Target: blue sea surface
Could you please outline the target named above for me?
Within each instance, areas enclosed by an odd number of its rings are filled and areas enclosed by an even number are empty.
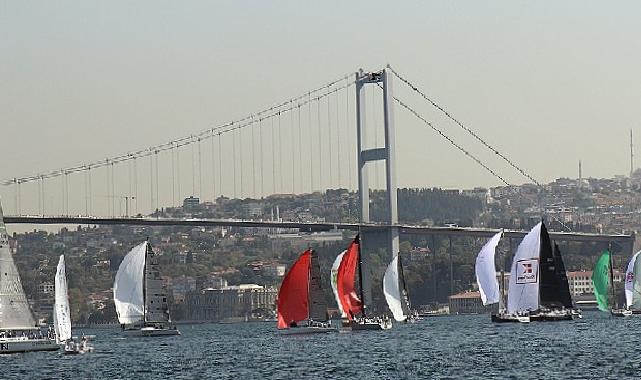
[[[582,320],[523,324],[492,324],[488,315],[448,316],[427,319],[414,324],[395,324],[392,330],[377,332],[368,331],[296,336],[279,336],[274,323],[179,325],[183,336],[159,338],[123,338],[118,329],[87,329],[73,332],[96,335],[94,353],[71,356],[56,352],[41,352],[0,356],[0,379],[342,379],[641,379],[641,346],[638,332],[641,328],[641,315],[628,318],[612,318],[605,313],[589,312]]]

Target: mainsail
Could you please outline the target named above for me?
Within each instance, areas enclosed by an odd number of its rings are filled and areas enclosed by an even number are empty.
[[[475,268],[476,278],[483,304],[488,305],[496,303],[500,301],[500,290],[498,281],[496,276],[495,263],[495,252],[502,236],[503,232],[499,232],[492,237],[482,248],[477,256]]]
[[[357,236],[349,246],[339,266],[337,277],[337,290],[342,308],[347,315],[348,320],[352,320],[354,316],[362,311],[362,303],[361,299],[356,293],[355,283],[356,273],[360,258],[359,247],[359,237]]]
[[[540,288],[540,305],[550,309],[567,308],[571,309],[573,307],[565,268],[559,249],[557,245],[552,246],[550,238],[545,225],[541,223],[540,242],[540,261],[539,268],[540,278],[539,282]]]
[[[283,329],[288,328],[293,323],[305,320],[309,317],[309,281],[310,273],[311,251],[307,249],[297,260],[292,266],[286,275],[279,290],[277,303],[278,321],[278,328]]]
[[[611,274],[610,259],[610,252],[606,249],[598,260],[594,268],[592,276],[592,280],[594,292],[599,310],[606,311],[609,309],[608,292],[610,285]]]
[[[525,236],[518,247],[512,263],[508,294],[508,302],[507,309],[510,314],[515,313],[533,311],[539,309],[539,253],[541,245],[541,232],[542,222],[540,222]]]
[[[31,329],[35,328],[35,322],[23,289],[18,271],[13,260],[6,228],[4,224],[1,203],[0,205],[0,330],[8,330]]]
[[[637,310],[641,309],[641,260],[637,260],[641,250],[634,255],[628,264],[625,277],[625,290],[626,304],[628,309],[632,308]]]
[[[389,264],[385,272],[383,279],[383,292],[388,305],[396,321],[403,321],[407,318],[404,313],[402,300],[403,296],[399,275],[399,255],[397,254]]]
[[[56,339],[58,343],[64,342],[72,338],[72,334],[69,303],[68,298],[68,290],[66,277],[65,262],[64,255],[60,255],[55,278],[55,290],[54,319],[54,327],[56,334]]]
[[[332,266],[330,274],[330,282],[332,289],[334,295],[341,315],[344,319],[347,315],[342,306],[338,292],[337,283],[338,274],[338,270],[344,255],[347,251],[345,250],[338,255],[335,260]]]
[[[120,265],[116,275],[113,289],[114,301],[119,320],[121,324],[131,324],[139,321],[144,320],[145,309],[144,278],[146,255],[148,242],[143,242],[131,250],[124,258]]]

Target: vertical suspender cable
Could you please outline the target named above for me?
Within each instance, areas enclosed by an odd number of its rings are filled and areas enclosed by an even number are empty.
[[[252,152],[252,159],[251,163],[252,167],[252,197],[257,198],[256,185],[257,181],[256,176],[256,164],[255,136],[255,132],[254,119],[253,114],[249,123],[250,129],[251,148]]]
[[[275,136],[274,117],[270,118],[271,128],[271,142],[272,160],[271,165],[272,163],[272,194],[276,194],[277,193],[276,188],[276,143]]]
[[[221,139],[221,134],[219,131],[218,136],[218,168],[219,184],[219,188],[220,194],[222,197],[223,192],[222,185],[222,160]]]
[[[308,105],[307,109],[308,117],[307,129],[309,137],[309,149],[307,152],[307,156],[309,161],[310,167],[309,175],[310,183],[310,193],[314,193],[314,184],[313,171],[314,167],[313,162],[314,155],[312,149],[313,149],[312,126],[312,119],[311,112],[312,114],[311,101],[311,91],[308,94]]]
[[[328,154],[329,160],[329,188],[333,188],[333,183],[332,168],[333,164],[332,141],[331,118],[330,101],[331,97],[328,93],[327,98],[327,120],[328,140],[329,144],[328,148],[329,156]]]
[[[299,170],[299,192],[303,194],[303,169],[302,138],[301,115],[301,106],[299,102],[297,109],[298,109],[298,146],[299,158],[298,162]]]
[[[295,194],[295,152],[294,145],[295,147],[294,132],[295,134],[294,125],[295,122],[292,107],[293,109],[293,102],[291,102],[289,107],[290,111],[289,113],[290,123],[290,148],[291,152],[292,182],[292,194]]]
[[[264,195],[264,168],[263,145],[263,139],[262,124],[263,120],[264,119],[260,118],[258,127],[259,133],[259,149],[260,157],[259,155],[260,175],[260,198],[262,199]]]
[[[323,165],[322,138],[321,115],[321,104],[320,97],[316,97],[317,109],[317,115],[318,137],[318,147],[319,169],[319,190],[323,193]]]

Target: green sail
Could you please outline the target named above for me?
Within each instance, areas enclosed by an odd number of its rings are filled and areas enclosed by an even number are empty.
[[[610,283],[610,251],[605,250],[595,265],[592,276],[592,281],[595,295],[599,310],[606,311],[609,309],[608,296],[608,291]]]

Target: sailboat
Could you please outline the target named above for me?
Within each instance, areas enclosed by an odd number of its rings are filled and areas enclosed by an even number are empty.
[[[367,307],[364,302],[364,295],[361,253],[359,236],[357,235],[343,254],[337,272],[336,285],[340,308],[345,314],[347,321],[343,321],[343,327],[353,330],[385,330],[392,328],[392,321],[386,318],[371,317],[367,315]],[[358,282],[359,294],[356,293],[356,281]],[[356,272],[358,269],[358,279],[356,279]]]
[[[72,328],[70,314],[70,310],[68,298],[68,290],[66,278],[65,259],[61,254],[57,267],[55,279],[55,299],[53,315],[54,329],[56,336],[56,343],[63,345],[65,354],[75,354],[93,351],[93,347],[89,341],[89,336],[82,336],[81,341],[76,341],[72,335]]]
[[[320,273],[320,267],[315,250],[309,249],[302,253],[287,273],[279,289],[277,305],[278,321],[278,328],[281,334],[305,334],[337,331],[327,320],[327,306],[321,284]]]
[[[132,249],[124,258],[120,265],[116,275],[113,289],[114,301],[120,324],[125,336],[157,336],[180,335],[179,331],[172,322],[169,314],[166,291],[161,280],[157,259],[149,242],[145,241]]]
[[[503,235],[503,230],[493,236],[482,248],[476,258],[475,269],[476,278],[483,305],[499,304],[498,313],[492,315],[492,322],[516,322],[525,323],[530,322],[530,316],[518,313],[511,314],[506,312],[505,303],[504,279],[505,277],[503,266],[501,266],[500,283],[497,279],[495,267],[495,257],[496,249]]]
[[[418,317],[412,311],[404,275],[400,251],[392,260],[386,269],[383,279],[383,292],[389,308],[392,313],[395,320],[399,322],[408,322],[415,321]]]
[[[613,270],[611,253],[607,250],[604,250],[594,267],[591,279],[598,309],[602,311],[610,311],[611,315],[617,317],[624,317],[632,314],[631,310],[623,309],[619,309],[616,304],[616,292],[613,280]]]
[[[565,267],[558,246],[552,244],[544,223],[540,222],[523,238],[513,259],[510,276],[507,303],[507,315],[528,315],[531,321],[551,321],[570,320],[581,317],[580,311],[573,308]],[[500,322],[505,315],[499,313],[493,320]]]
[[[637,260],[641,251],[635,253],[628,264],[625,276],[625,288],[626,308],[629,314],[641,314],[641,260]]]
[[[18,271],[13,260],[6,229],[3,219],[2,207],[0,203],[0,354],[35,351],[52,351],[60,349],[52,334],[43,334],[36,324],[24,292]]]

